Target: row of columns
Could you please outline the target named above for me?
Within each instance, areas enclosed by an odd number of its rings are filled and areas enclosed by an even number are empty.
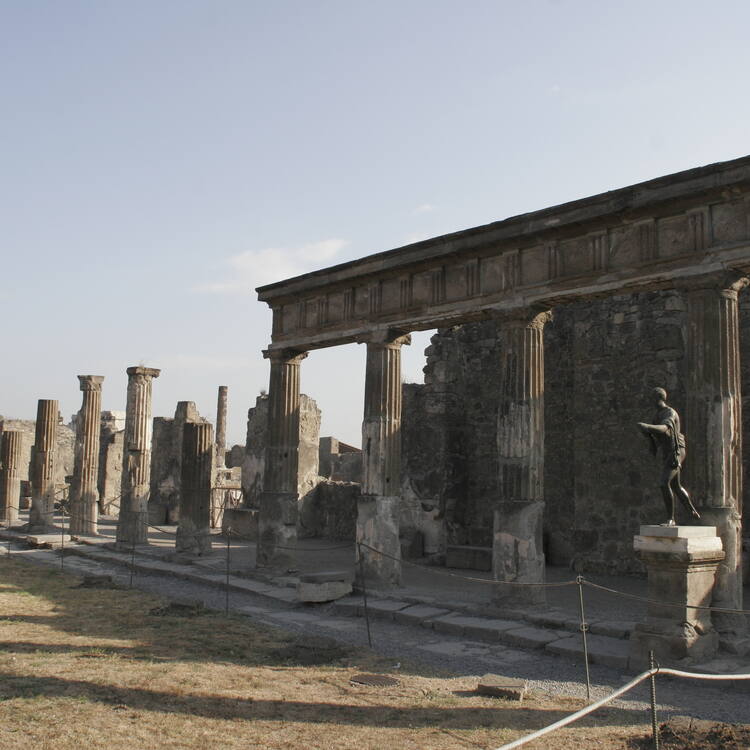
[[[741,546],[742,449],[737,292],[749,282],[744,276],[708,277],[687,286],[687,405],[685,425],[691,443],[686,464],[690,487],[703,515],[703,523],[716,526],[727,554],[716,580],[713,605],[728,608],[742,607]],[[499,495],[494,515],[493,574],[497,581],[536,583],[544,582],[542,535],[544,511],[544,325],[552,318],[549,310],[528,309],[503,319],[497,444]],[[357,541],[374,549],[362,552],[367,575],[385,587],[399,584],[401,567],[399,537],[401,388],[400,349],[410,338],[393,331],[367,340],[364,414],[362,431],[363,479],[357,526]],[[306,353],[279,349],[264,353],[271,361],[269,430],[270,435],[260,516],[259,565],[295,565],[291,551],[296,540],[296,488],[299,411],[299,366]],[[543,600],[542,587],[496,587],[503,602],[517,597],[528,603]],[[723,616],[724,630],[741,626],[736,617]]]

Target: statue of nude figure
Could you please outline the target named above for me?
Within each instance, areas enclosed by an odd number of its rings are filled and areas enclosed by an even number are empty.
[[[638,428],[648,439],[653,456],[660,452],[663,463],[663,467],[660,479],[660,488],[668,516],[667,526],[675,526],[675,493],[679,497],[682,503],[695,519],[700,519],[700,515],[693,504],[687,492],[680,482],[681,467],[686,455],[686,445],[684,436],[680,431],[680,422],[678,413],[666,404],[667,394],[663,388],[655,388],[652,393],[657,409],[653,424],[638,422]]]

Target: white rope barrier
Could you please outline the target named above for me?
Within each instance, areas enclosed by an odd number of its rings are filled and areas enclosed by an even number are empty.
[[[659,674],[701,680],[750,680],[750,674],[724,675],[714,675],[694,673],[669,668],[657,667],[642,673],[613,693],[554,723],[500,747],[495,750],[511,750],[522,746],[551,732],[570,724],[591,713],[622,695],[653,675]]]

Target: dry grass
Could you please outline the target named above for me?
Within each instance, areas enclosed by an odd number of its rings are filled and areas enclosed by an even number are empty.
[[[331,642],[302,640],[249,623],[246,619],[209,612],[195,617],[149,614],[166,602],[138,591],[101,588],[80,588],[76,577],[4,557],[0,562],[0,746],[4,748],[73,749],[222,748],[492,748],[576,710],[581,702],[533,695],[521,704],[472,695],[475,680],[436,675],[405,665],[396,674],[401,684],[393,689],[350,685],[349,677],[361,671],[389,672],[389,664],[366,650],[343,648]],[[633,748],[632,741],[644,735],[646,717],[609,708],[528,748]]]

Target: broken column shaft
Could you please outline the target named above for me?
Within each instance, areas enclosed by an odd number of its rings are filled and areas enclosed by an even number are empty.
[[[261,566],[291,568],[296,567],[296,556],[293,550],[297,542],[299,431],[300,378],[300,363],[308,354],[295,351],[281,350],[269,350],[263,353],[270,360],[271,368],[269,389],[268,442],[266,451],[263,490],[260,499],[257,564]]]
[[[147,543],[148,520],[148,502],[150,494],[150,473],[153,424],[152,419],[152,381],[161,374],[159,369],[138,366],[127,368],[128,379],[123,469],[119,517],[116,537],[118,545],[129,547],[133,545]]]
[[[83,396],[82,406],[77,418],[73,481],[71,486],[70,503],[70,534],[93,535],[97,534],[97,516],[99,495],[97,486],[98,478],[101,424],[101,392],[104,376],[78,375]]]
[[[33,453],[31,482],[32,486],[32,503],[30,513],[30,528],[35,531],[44,531],[53,528],[54,518],[55,490],[55,460],[57,425],[59,418],[58,400],[39,399],[38,404]]]
[[[401,413],[402,395],[401,372],[401,346],[411,342],[410,336],[388,333],[376,340],[367,340],[367,348],[362,446],[363,478],[357,518],[357,542],[364,546],[358,546],[357,576],[363,567],[367,582],[380,588],[387,588],[399,585],[401,580],[401,556],[399,536],[399,520],[401,489]]]
[[[545,562],[542,545],[544,502],[543,480],[544,474],[544,357],[543,328],[552,316],[548,311],[529,310],[525,313],[502,321],[500,349],[501,362],[500,381],[501,394],[497,416],[498,486],[499,499],[494,514],[493,553],[493,575],[496,580],[517,583],[543,583],[545,575]],[[503,602],[535,603],[544,601],[543,586],[495,586],[496,600]]]
[[[20,431],[6,430],[0,433],[0,523],[9,526],[17,521],[20,502],[21,470],[23,435]]]
[[[216,426],[216,467],[223,468],[226,464],[226,460],[225,456],[226,448],[227,404],[228,400],[228,390],[227,386],[219,386],[218,391]]]
[[[214,444],[212,426],[208,423],[186,423],[183,432],[181,476],[181,503],[179,523],[176,539],[176,551],[183,554],[196,555],[205,555],[211,552],[210,520],[212,477]]]

